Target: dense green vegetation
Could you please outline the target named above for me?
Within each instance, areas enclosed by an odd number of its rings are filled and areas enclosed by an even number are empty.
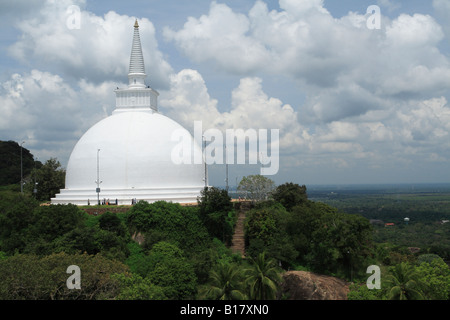
[[[4,190],[16,188],[18,192],[21,190],[20,186],[21,180],[23,183],[23,192],[33,196],[36,199],[40,201],[48,201],[58,193],[60,189],[63,189],[65,184],[65,171],[58,160],[54,158],[49,159],[43,164],[39,161],[35,160],[30,151],[16,142],[12,141],[0,141],[0,190]]]
[[[450,223],[443,223],[443,221],[450,220],[450,187],[443,185],[423,186],[414,190],[409,187],[383,188],[372,190],[349,189],[336,191],[324,190],[311,192],[314,199],[337,208],[341,211],[362,216],[372,222],[374,230],[374,243],[385,243],[396,248],[398,252],[407,253],[410,247],[420,248],[420,254],[433,253],[439,255],[446,261],[450,261]],[[386,222],[395,224],[386,227]],[[409,221],[405,222],[406,217]]]
[[[33,156],[28,149],[27,150],[23,144],[21,148],[19,143],[12,141],[0,141],[0,185],[4,185],[17,184],[20,186],[21,176],[21,156],[22,158],[22,176],[25,177],[29,175],[34,167],[40,167],[40,162],[36,161],[36,164]]]
[[[271,193],[253,200],[251,209],[246,213],[245,227],[247,259],[243,259],[229,250],[240,203],[233,204],[227,192],[218,188],[207,188],[203,190],[197,206],[185,206],[161,201],[150,204],[142,201],[120,213],[107,212],[100,215],[89,215],[79,207],[72,205],[42,205],[32,192],[21,193],[17,184],[0,188],[0,299],[155,299],[159,300],[202,299],[284,299],[278,295],[283,270],[306,270],[341,277],[354,283],[348,299],[449,299],[449,268],[438,251],[431,252],[431,247],[417,253],[410,252],[392,233],[410,230],[417,232],[424,226],[434,227],[425,219],[415,222],[413,217],[409,225],[400,223],[392,228],[371,224],[368,217],[358,211],[346,213],[343,209],[309,199],[306,187],[287,182],[274,188]],[[368,275],[365,271],[369,265],[379,265],[382,270],[382,290],[369,290],[365,284]],[[69,265],[78,265],[82,271],[82,290],[69,290],[66,285],[67,275],[66,270]],[[440,225],[432,233],[446,239],[448,233],[447,224]]]
[[[382,283],[381,290],[368,290],[364,282],[354,286],[348,298],[353,299],[435,299],[444,300],[449,299],[450,289],[450,273],[448,263],[450,259],[450,223],[444,221],[450,220],[450,188],[445,185],[425,185],[417,187],[403,186],[378,187],[370,190],[361,188],[322,189],[311,192],[312,197],[317,201],[331,205],[345,212],[365,217],[372,224],[373,232],[373,242],[375,246],[374,256],[377,262],[382,268]]]

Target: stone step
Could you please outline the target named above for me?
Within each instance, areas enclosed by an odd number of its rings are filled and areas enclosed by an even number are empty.
[[[231,248],[232,252],[241,254],[242,258],[245,258],[245,242],[244,227],[245,213],[241,210],[239,213],[235,228],[235,231],[233,235]]]

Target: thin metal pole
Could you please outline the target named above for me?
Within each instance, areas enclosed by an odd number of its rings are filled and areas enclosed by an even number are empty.
[[[203,142],[204,148],[204,162],[205,160],[204,167],[204,176],[205,184],[205,188],[207,188],[207,171],[206,154],[206,138],[203,136],[202,135],[203,140],[204,144]]]
[[[21,150],[20,148],[21,152],[21,183],[20,181],[21,187],[21,193],[23,193],[23,159],[22,155],[23,145],[25,142],[26,141],[22,141],[21,145],[20,143]]]
[[[96,179],[97,189],[96,188],[98,204],[99,206],[100,204],[99,196],[100,192],[100,184],[101,182],[99,178],[99,155],[100,149],[98,149],[97,152],[97,181]]]
[[[229,189],[228,176],[228,163],[227,154],[226,143],[225,145],[225,156],[226,172],[226,190],[228,193]]]

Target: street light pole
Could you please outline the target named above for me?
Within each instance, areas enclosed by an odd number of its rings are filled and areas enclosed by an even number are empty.
[[[205,160],[204,167],[204,174],[205,188],[207,188],[207,183],[208,185],[207,178],[207,169],[206,152],[206,140],[205,136],[202,136],[203,142],[203,146],[204,162]]]
[[[33,159],[34,161],[34,184],[33,193],[36,199],[37,199],[37,188],[38,182],[36,180],[36,163],[37,159]]]
[[[21,152],[21,180],[20,182],[21,186],[21,192],[23,195],[23,161],[22,157],[23,151],[22,153],[23,147],[23,143],[24,145],[25,141],[22,141],[21,145],[20,143],[21,150],[20,148]]]
[[[102,182],[99,178],[99,155],[100,149],[98,149],[97,152],[97,180],[95,182],[97,185],[96,191],[97,195],[98,205],[100,205],[99,195],[100,193],[100,185]]]
[[[226,180],[225,178],[226,185],[226,189],[227,193],[229,191],[228,174],[228,163],[227,154],[226,143],[225,146],[225,156],[226,172]]]

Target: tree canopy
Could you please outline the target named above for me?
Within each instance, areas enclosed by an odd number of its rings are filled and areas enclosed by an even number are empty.
[[[246,199],[256,201],[260,201],[268,199],[275,187],[274,181],[264,176],[260,175],[251,175],[249,176],[243,177],[239,184],[237,189],[240,196]]]
[[[40,167],[41,163],[37,161],[35,162],[34,158],[30,151],[24,145],[20,146],[20,144],[14,141],[0,141],[0,185],[20,184],[21,178],[21,153],[22,155],[22,174],[24,178],[29,175],[34,167]]]
[[[287,210],[291,210],[294,206],[300,205],[306,202],[307,200],[306,186],[304,185],[301,186],[297,184],[291,183],[286,183],[278,186],[272,194],[273,199],[283,205]]]
[[[233,229],[235,221],[235,217],[233,214],[233,206],[231,202],[231,198],[226,190],[213,187],[205,187],[201,192],[201,197],[198,198],[199,213],[201,218],[211,237],[215,237],[220,239],[228,244],[230,244],[233,232]]]
[[[9,186],[0,189],[0,299],[204,299],[277,299],[282,270],[305,270],[341,277],[351,281],[365,281],[367,265],[380,264],[382,268],[382,290],[370,291],[364,286],[353,285],[348,299],[448,299],[450,292],[450,268],[437,253],[411,255],[387,243],[374,243],[374,228],[367,219],[356,213],[349,214],[324,203],[308,199],[305,186],[286,182],[252,203],[244,220],[246,259],[232,252],[229,239],[236,221],[236,208],[243,210],[243,205],[235,207],[226,191],[215,187],[204,189],[198,200],[198,206],[188,206],[160,201],[154,203],[140,202],[120,213],[106,212],[99,215],[89,215],[80,207],[73,205],[42,205],[30,194],[23,194]],[[82,291],[68,291],[64,281],[69,277],[64,268],[74,264],[82,269]],[[439,224],[438,231],[445,231],[448,226]],[[417,230],[408,226],[405,230]]]

